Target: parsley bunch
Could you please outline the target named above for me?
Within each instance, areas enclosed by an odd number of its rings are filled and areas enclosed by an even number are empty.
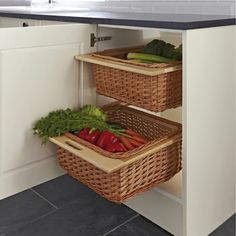
[[[107,130],[112,131],[112,128],[106,122],[106,115],[103,111],[96,107],[91,105],[87,105],[79,110],[75,111],[68,108],[64,110],[62,109],[51,112],[45,117],[43,117],[36,122],[33,128],[34,134],[37,134],[41,138],[43,143],[46,143],[49,139],[49,137],[54,137],[62,135],[66,132],[78,132],[85,128],[94,128],[100,131]]]

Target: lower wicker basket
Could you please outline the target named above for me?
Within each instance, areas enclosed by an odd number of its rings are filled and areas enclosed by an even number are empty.
[[[166,138],[156,137],[160,141],[150,140],[151,145],[149,145],[134,153],[129,157],[118,159],[110,158],[95,150],[90,148],[90,147],[77,142],[65,136],[51,138],[52,142],[58,145],[58,149],[57,151],[59,163],[68,173],[70,175],[86,185],[105,198],[111,201],[119,203],[123,202],[127,199],[132,197],[170,179],[181,170],[181,126],[174,122],[167,121],[166,126],[173,129],[173,133],[167,134]],[[141,112],[136,113],[134,110],[135,116],[129,119],[129,129],[133,124],[137,125],[143,119],[147,123],[155,121],[155,116]],[[165,119],[160,119],[160,122],[156,116],[157,124],[162,122],[162,128],[157,129],[164,129]],[[124,119],[125,119],[125,112],[118,115]],[[155,130],[155,123],[153,123],[153,130]],[[150,129],[152,128],[150,124]],[[141,128],[139,132],[143,129]]]
[[[167,147],[162,149],[156,153],[151,154],[140,160],[130,164],[118,170],[111,173],[107,173],[79,157],[64,149],[59,147],[57,152],[60,165],[67,171],[69,175],[75,178],[89,187],[104,198],[117,203],[121,203],[128,199],[148,190],[160,183],[166,182],[181,170],[180,158],[181,150],[181,144],[179,140],[177,142]]]

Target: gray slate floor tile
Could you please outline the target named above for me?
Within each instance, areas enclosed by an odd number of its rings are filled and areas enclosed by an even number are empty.
[[[6,199],[0,201],[0,236],[170,236],[170,234],[146,219],[124,205],[118,205],[107,201],[85,186],[67,175],[63,176],[33,188],[33,193],[30,189]],[[235,236],[235,215],[213,232],[210,236]]]
[[[43,218],[29,224],[23,227],[16,232],[8,234],[6,236],[101,236],[132,217],[136,214],[135,212],[123,205],[114,204],[103,199],[99,197],[81,197],[78,201],[72,204],[65,206],[61,208],[55,212]]]
[[[235,229],[236,222],[235,224],[236,219],[235,214],[231,217],[214,231],[214,232],[209,235],[210,236],[235,236],[236,234],[236,227]]]
[[[52,206],[40,198],[30,190],[25,191],[13,196],[0,201],[0,235],[4,235],[8,231],[17,229],[35,219],[55,210]]]
[[[67,175],[62,176],[55,179],[42,184],[35,187],[32,189],[51,202],[59,208],[72,203],[82,198],[87,198],[93,197],[96,195],[93,190],[90,189],[73,178]]]
[[[128,222],[120,227],[114,231],[113,231],[109,233],[105,235],[107,236],[171,236],[171,234],[154,224],[148,220],[141,216],[138,216],[138,217]]]

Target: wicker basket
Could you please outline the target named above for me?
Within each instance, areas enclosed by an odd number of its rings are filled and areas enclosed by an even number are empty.
[[[144,113],[136,114],[132,117],[127,114],[133,111],[125,112],[121,109],[113,118],[122,123],[126,122],[130,128],[134,128],[148,138],[151,139],[155,138],[159,140],[154,144],[147,147],[134,155],[124,159],[112,159],[101,154],[64,136],[50,139],[59,146],[57,152],[60,165],[73,177],[83,183],[108,200],[119,203],[123,202],[128,199],[153,187],[160,183],[166,182],[181,170],[181,129],[179,124],[167,122],[166,126],[170,131],[166,135],[166,131],[162,132],[161,129],[165,130],[165,123],[164,119],[161,120],[162,126],[159,126],[159,120],[155,125],[154,120],[158,119]],[[165,139],[160,136],[163,134]],[[110,108],[110,113],[112,113]]]
[[[99,53],[91,55],[77,56],[76,59],[89,62],[93,64],[93,73],[96,83],[96,89],[98,94],[110,97],[127,103],[128,104],[140,107],[151,111],[160,112],[172,108],[178,107],[182,105],[182,64],[159,64],[149,65],[141,63],[137,63],[131,62],[122,58],[128,50],[127,49],[114,50],[114,57],[112,57],[112,50],[106,51],[103,53]],[[129,51],[135,50],[132,47]]]

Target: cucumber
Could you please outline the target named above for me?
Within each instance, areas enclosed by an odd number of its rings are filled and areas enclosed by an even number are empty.
[[[150,61],[160,63],[175,63],[177,62],[171,59],[156,55],[141,53],[128,53],[127,58],[128,59],[134,59],[139,60]]]
[[[138,63],[142,63],[151,64],[156,63],[158,62],[144,60],[138,59],[129,59],[129,61]]]

